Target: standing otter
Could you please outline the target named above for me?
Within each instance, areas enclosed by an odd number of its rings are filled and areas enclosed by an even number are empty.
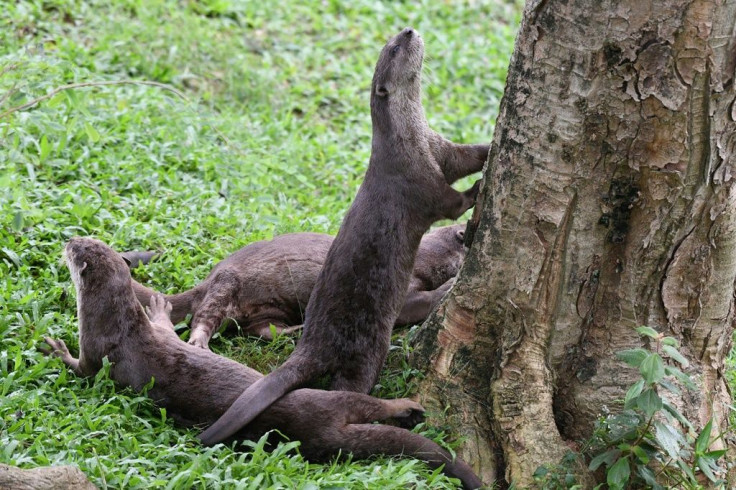
[[[77,291],[80,354],[78,359],[72,357],[63,341],[45,338],[50,348],[44,351],[57,356],[80,376],[93,376],[102,366],[104,356],[111,362],[110,377],[119,384],[140,390],[154,378],[153,386],[146,393],[179,423],[186,425],[209,424],[225,411],[244,389],[262,377],[260,373],[234,361],[183,342],[176,335],[168,315],[172,307],[161,295],[151,298],[147,316],[134,294],[129,270],[122,258],[102,242],[88,238],[73,238],[65,248],[67,264]],[[308,459],[321,460],[343,453],[351,453],[360,459],[377,454],[414,456],[436,467],[444,464],[444,473],[462,480],[464,488],[477,488],[482,484],[467,464],[451,455],[429,439],[398,427],[375,424],[371,422],[389,419],[400,421],[414,420],[424,409],[409,399],[383,400],[356,393],[302,389],[290,392],[253,421],[246,430],[237,433],[238,438],[255,439],[275,428],[288,438],[301,441],[301,453]]]
[[[206,349],[211,336],[227,317],[235,319],[244,332],[272,339],[270,325],[274,326],[277,332],[290,333],[300,328],[310,295],[334,238],[328,235],[315,233],[296,233],[277,236],[272,240],[252,243],[235,252],[217,264],[205,280],[189,291],[165,297],[173,306],[171,321],[177,324],[192,312],[190,343]],[[451,286],[464,257],[463,237],[464,224],[439,228],[430,232],[423,237],[419,247],[405,303],[396,321],[397,326],[423,321]],[[139,301],[145,306],[156,292],[134,281],[133,286]],[[128,251],[122,255],[126,260],[133,255]]]
[[[367,393],[375,384],[389,348],[391,331],[404,300],[416,252],[422,236],[433,222],[443,218],[456,219],[474,204],[479,183],[461,194],[449,185],[461,177],[482,170],[489,150],[489,145],[457,145],[446,140],[429,128],[421,102],[421,72],[424,50],[423,40],[414,29],[406,28],[387,42],[381,53],[375,69],[371,90],[372,150],[368,169],[363,182],[329,251],[307,307],[302,336],[293,353],[282,366],[249,387],[218,421],[199,436],[206,445],[221,441],[239,430],[287,392],[324,374],[331,375],[331,389]]]

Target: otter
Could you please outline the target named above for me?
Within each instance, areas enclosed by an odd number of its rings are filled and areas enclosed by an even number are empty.
[[[151,298],[146,312],[135,296],[129,269],[123,259],[106,244],[91,238],[72,238],[65,247],[66,262],[76,289],[79,326],[79,358],[74,358],[62,340],[46,338],[44,352],[58,357],[79,376],[93,376],[101,369],[104,356],[111,362],[110,376],[117,384],[140,391],[153,379],[154,383],[147,393],[158,405],[164,407],[176,422],[185,426],[208,425],[216,420],[244,390],[262,377],[257,371],[207,350],[190,345],[178,338],[169,317],[171,306],[160,294]],[[431,440],[399,427],[371,423],[390,419],[400,422],[412,421],[423,412],[422,406],[408,399],[384,400],[357,393],[300,389],[289,393],[256,418],[246,429],[235,434],[237,439],[256,439],[274,428],[289,439],[301,441],[301,452],[307,459],[321,461],[337,455],[351,453],[358,459],[377,454],[414,456],[434,467],[444,465],[444,473],[461,480],[465,488],[476,488],[483,485],[467,464],[451,455]]]
[[[192,314],[189,343],[207,349],[210,338],[227,317],[234,319],[245,333],[272,339],[272,325],[278,333],[286,334],[294,332],[301,328],[305,308],[332,241],[332,236],[316,233],[295,233],[278,236],[269,241],[260,241],[247,245],[218,263],[204,281],[186,292],[164,296],[173,305],[171,319],[174,324],[183,321],[188,314]],[[439,228],[428,233],[421,240],[408,289],[407,297],[396,321],[396,325],[414,324],[424,320],[450,287],[464,257],[464,225],[457,224]],[[145,306],[155,292],[134,281],[133,286],[139,301]],[[125,252],[123,258],[138,257],[141,253]]]
[[[450,187],[459,178],[483,169],[490,145],[459,145],[446,140],[429,128],[421,102],[421,73],[424,51],[423,39],[413,28],[406,28],[389,40],[380,53],[372,81],[370,102],[373,133],[370,161],[364,180],[330,248],[306,309],[302,335],[293,353],[281,366],[249,387],[217,421],[199,436],[206,445],[219,442],[245,426],[270,405],[291,390],[324,375],[331,377],[330,389],[368,393],[375,384],[389,349],[391,331],[403,303],[420,240],[432,223],[440,219],[456,219],[475,204],[479,182],[463,193]]]

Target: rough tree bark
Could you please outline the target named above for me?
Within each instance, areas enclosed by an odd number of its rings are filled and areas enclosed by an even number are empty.
[[[453,290],[416,336],[413,362],[427,374],[419,390],[423,404],[438,410],[466,440],[459,453],[479,471],[485,481],[513,481],[524,488],[539,464],[557,461],[570,443],[590,436],[595,418],[620,399],[638,374],[616,359],[614,353],[644,343],[633,329],[643,324],[680,339],[701,391],[673,401],[700,427],[712,416],[720,434],[726,427],[730,395],[722,375],[734,328],[734,281],[736,277],[736,111],[734,88],[736,57],[736,3],[732,0],[530,0],[526,6],[511,63],[483,187],[473,220],[477,226],[472,246]]]

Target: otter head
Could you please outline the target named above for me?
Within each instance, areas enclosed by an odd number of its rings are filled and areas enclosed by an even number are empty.
[[[426,234],[421,243],[442,259],[438,260],[438,264],[451,275],[455,275],[459,270],[465,257],[466,251],[464,244],[464,235],[466,224],[454,224],[435,229]]]
[[[388,101],[396,97],[415,100],[420,100],[421,78],[421,71],[424,52],[424,43],[418,32],[411,28],[405,28],[387,42],[380,54],[373,77],[371,99],[373,101]]]
[[[130,272],[124,259],[109,247],[100,241],[91,238],[79,237],[74,237],[66,244],[64,252],[65,260],[76,288],[78,297],[82,294],[89,291],[95,292],[96,300],[105,302],[106,298],[111,299],[125,291],[130,289]]]
[[[445,249],[445,253],[448,257],[451,256],[455,258],[457,262],[457,268],[463,260],[467,249],[464,244],[466,224],[453,224],[433,230],[430,234],[436,234],[444,245]]]

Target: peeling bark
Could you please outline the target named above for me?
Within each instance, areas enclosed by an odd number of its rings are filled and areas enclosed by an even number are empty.
[[[702,391],[672,401],[701,428],[712,417],[717,434],[726,430],[729,395],[722,374],[735,326],[734,285],[736,278],[736,107],[734,87],[736,64],[736,1],[545,0],[527,3],[511,63],[481,196],[473,218],[473,244],[453,290],[416,336],[413,363],[428,374],[419,388],[424,405],[443,411],[453,429],[466,438],[460,452],[487,481],[503,480],[527,487],[537,466],[558,460],[570,444],[590,436],[593,423],[605,410],[612,410],[638,374],[617,360],[614,352],[643,345],[634,328],[644,324],[679,339]]]

